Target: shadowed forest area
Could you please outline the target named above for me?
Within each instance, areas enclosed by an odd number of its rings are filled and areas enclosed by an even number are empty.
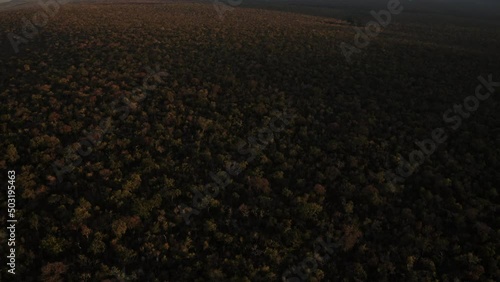
[[[6,3],[0,5],[0,179],[4,188],[0,194],[0,249],[3,256],[0,281],[444,281],[500,281],[499,234],[500,131],[499,12],[495,1],[330,1],[152,1],[113,1]]]

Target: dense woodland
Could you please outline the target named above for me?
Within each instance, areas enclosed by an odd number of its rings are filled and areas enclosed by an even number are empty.
[[[357,30],[346,21],[274,11],[235,9],[219,17],[211,4],[99,5],[65,5],[36,36],[19,46],[19,53],[0,57],[1,65],[6,70],[0,92],[0,166],[3,182],[9,170],[16,170],[17,220],[17,275],[0,272],[0,281],[283,281],[451,281],[500,281],[499,257],[500,109],[497,90],[454,130],[443,119],[443,113],[474,93],[480,75],[500,81],[498,44],[500,37],[499,26],[456,21],[428,28],[433,22],[393,22],[348,64],[339,48],[341,42],[352,43]],[[445,128],[448,138],[403,182],[390,184],[391,173],[417,148],[415,141],[430,138],[434,128]],[[0,13],[0,25],[19,35],[23,16],[30,18],[37,9]],[[228,166],[238,163],[226,185],[218,185]],[[0,232],[2,254],[7,252],[5,227]],[[217,193],[207,190],[211,182],[220,188]],[[6,194],[1,192],[2,210],[6,207]],[[1,211],[0,222],[6,222],[6,215]],[[318,239],[324,246],[318,250]]]

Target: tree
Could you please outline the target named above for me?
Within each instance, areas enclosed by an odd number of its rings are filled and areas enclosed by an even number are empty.
[[[7,160],[11,163],[12,163],[16,162],[19,158],[19,156],[16,148],[13,144],[9,144],[7,148],[6,157]]]
[[[42,274],[41,280],[44,282],[60,282],[65,281],[62,277],[63,274],[65,274],[68,268],[63,262],[55,262],[53,263],[48,263],[42,267],[41,272],[42,270]]]
[[[44,249],[50,253],[56,255],[62,253],[65,249],[67,245],[67,241],[63,238],[52,236],[54,235],[50,235],[43,239],[42,240],[41,245],[42,249]]]
[[[106,246],[104,242],[103,243],[104,235],[100,232],[95,232],[93,240],[90,246],[90,251],[94,254],[99,254],[104,252],[106,248]]]

